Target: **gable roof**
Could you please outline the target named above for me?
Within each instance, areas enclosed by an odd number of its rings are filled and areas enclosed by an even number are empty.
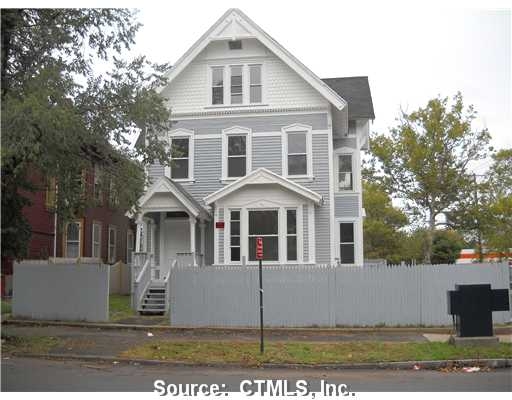
[[[371,93],[367,76],[359,76],[357,77],[349,77],[327,78],[322,80],[348,102],[348,113],[349,119],[366,118],[371,119],[375,119],[374,111]]]
[[[183,70],[210,42],[218,40],[232,40],[239,39],[256,38],[286,64],[290,67],[315,89],[335,107],[339,110],[343,109],[347,103],[344,99],[283,47],[240,10],[235,8],[230,8],[213,24],[211,28],[204,33],[187,51],[165,75],[168,80],[167,85],[183,71]],[[161,86],[160,91],[165,88]]]
[[[289,190],[313,202],[318,205],[321,204],[323,199],[321,195],[296,183],[277,174],[265,168],[258,168],[247,175],[212,193],[204,198],[205,204],[209,205],[247,185],[270,184],[276,184]]]
[[[165,176],[162,176],[147,189],[144,195],[139,198],[138,203],[141,208],[143,208],[145,203],[156,193],[170,193],[186,208],[189,213],[195,217],[200,217],[208,219],[210,215],[208,211],[183,188],[180,184]]]

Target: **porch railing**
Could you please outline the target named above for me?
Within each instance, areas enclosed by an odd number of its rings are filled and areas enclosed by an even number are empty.
[[[170,267],[166,275],[163,280],[166,288],[165,295],[165,310],[168,311],[170,307],[170,300],[171,280],[171,270],[177,266],[177,260],[172,260]]]
[[[135,275],[132,294],[132,309],[137,310],[140,306],[144,296],[151,282],[151,271],[152,255],[150,255],[145,258],[145,261],[141,269]]]
[[[176,253],[177,257],[177,265],[180,266],[191,266],[195,265],[200,266],[204,266],[204,255],[199,253],[185,252],[178,252],[180,253]]]

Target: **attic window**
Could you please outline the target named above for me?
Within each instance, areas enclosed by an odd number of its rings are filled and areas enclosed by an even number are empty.
[[[242,48],[242,42],[243,41],[239,40],[228,41],[229,49],[232,50],[241,50]]]

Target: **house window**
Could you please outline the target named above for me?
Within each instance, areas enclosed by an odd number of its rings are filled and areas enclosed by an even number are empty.
[[[352,155],[348,154],[343,154],[338,156],[338,187],[340,191],[349,191],[353,190],[353,182],[352,159]]]
[[[243,72],[242,74],[243,66],[231,66],[231,82],[230,86],[231,90],[231,104],[243,104]]]
[[[101,225],[100,223],[94,222],[92,225],[92,250],[91,254],[93,258],[101,258]]]
[[[287,135],[288,151],[287,155],[288,167],[288,175],[307,175],[308,171],[307,148],[307,132],[295,132],[293,133],[288,133]]]
[[[240,177],[246,175],[247,167],[247,137],[244,135],[239,136],[237,135],[228,135],[227,173],[227,177]]]
[[[248,68],[250,68],[250,103],[262,103],[262,92],[261,69],[261,65],[252,65]]]
[[[111,263],[115,263],[116,261],[117,233],[117,228],[114,226],[109,226],[108,245],[108,262]]]
[[[176,137],[171,139],[171,153],[172,157],[171,168],[171,179],[189,179],[189,138],[181,138]]]
[[[56,178],[52,177],[47,180],[46,193],[45,201],[45,205],[48,210],[52,210],[55,208],[56,204],[56,189],[57,191],[56,182]]]
[[[70,258],[75,258],[80,257],[81,253],[80,248],[81,250],[81,222],[69,222],[66,226],[65,232],[66,240],[65,239],[66,246],[65,257]]]
[[[240,210],[232,210],[230,213],[230,254],[231,258],[230,258],[232,262],[241,260],[240,251]]]
[[[127,251],[126,260],[127,264],[131,264],[132,262],[132,254],[134,250],[134,235],[133,231],[129,230],[127,230],[127,246],[126,244]]]
[[[264,260],[269,261],[279,261],[279,248],[278,225],[278,210],[257,210],[257,211],[248,211],[249,219],[249,261],[256,261],[256,237],[263,237]]]
[[[297,211],[294,209],[288,209],[287,212],[287,237],[286,241],[287,245],[287,261],[297,261]]]
[[[353,264],[355,259],[355,254],[354,231],[354,223],[339,223],[340,233],[340,262],[343,264]]]
[[[224,67],[212,67],[212,105],[220,104],[224,104],[224,80],[223,76],[224,72]]]
[[[101,171],[98,165],[96,163],[94,166],[94,185],[93,189],[94,199],[99,205],[102,201],[101,178]]]

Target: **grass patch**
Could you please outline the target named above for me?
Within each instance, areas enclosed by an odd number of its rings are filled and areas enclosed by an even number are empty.
[[[12,313],[11,312],[11,302],[6,300],[1,300],[1,315],[8,314]]]
[[[109,297],[109,317],[110,321],[118,321],[124,319],[129,318],[135,315],[135,314],[131,307],[131,295],[113,295],[112,293]]]
[[[2,337],[2,351],[6,353],[22,353],[29,354],[27,353],[48,354],[51,349],[61,344],[61,340],[55,337],[46,337],[48,336],[33,337],[5,336],[7,337]]]
[[[455,347],[446,343],[415,343],[375,342],[317,343],[297,342],[267,342],[265,348],[265,354],[259,355],[259,342],[168,342],[160,341],[139,346],[121,353],[121,357],[132,358],[181,361],[186,362],[212,362],[241,363],[247,365],[257,365],[263,363],[292,363],[303,364],[348,363],[391,361],[436,360],[482,358],[512,358],[512,344],[502,343],[495,347]]]

